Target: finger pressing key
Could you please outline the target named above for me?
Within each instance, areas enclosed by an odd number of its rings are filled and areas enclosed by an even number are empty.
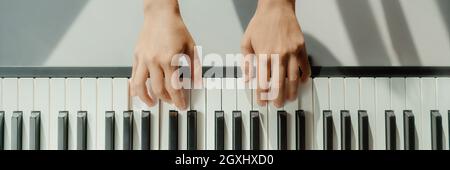
[[[175,105],[177,107],[182,110],[184,110],[187,108],[185,100],[184,93],[182,89],[182,84],[180,80],[178,74],[179,76],[178,71],[172,68],[166,68],[165,71],[166,75],[165,80],[165,86],[169,94],[172,101]]]
[[[299,64],[296,56],[291,56],[288,63],[288,75],[287,86],[286,95],[287,99],[291,101],[296,99],[295,98],[297,97],[298,93],[299,79],[300,75],[299,70]]]
[[[147,86],[146,84],[148,77],[149,74],[147,68],[142,64],[140,64],[137,69],[136,72],[136,77],[132,78],[132,91],[134,91],[133,95],[134,94],[138,95],[140,99],[144,102],[149,106],[153,106],[155,103],[153,99],[149,96]]]

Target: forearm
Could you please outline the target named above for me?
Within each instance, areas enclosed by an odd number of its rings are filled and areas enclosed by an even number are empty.
[[[296,0],[259,0],[258,3],[257,9],[263,10],[272,9],[277,9],[281,8],[286,9],[290,9],[295,11],[295,6]]]
[[[144,12],[146,16],[151,15],[158,13],[165,12],[170,12],[179,13],[179,7],[178,0],[144,0]]]

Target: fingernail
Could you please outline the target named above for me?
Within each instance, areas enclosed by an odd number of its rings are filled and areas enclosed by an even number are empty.
[[[276,102],[278,103],[274,103],[274,105],[276,108],[280,108],[283,107],[283,104],[281,103]]]

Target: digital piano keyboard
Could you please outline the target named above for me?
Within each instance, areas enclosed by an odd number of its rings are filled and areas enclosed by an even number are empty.
[[[161,102],[154,107],[148,107],[137,99],[129,96],[129,76],[132,68],[42,68],[2,67],[0,73],[0,150],[174,150],[436,150],[449,149],[450,79],[450,67],[314,67],[311,80],[302,85],[297,99],[278,109],[271,105],[263,107],[256,105],[254,91],[247,88],[221,88],[226,87],[241,87],[243,81],[237,68],[231,68],[237,72],[232,76],[204,76],[205,89],[188,90],[190,104],[187,111],[181,111],[169,104]],[[220,72],[229,68],[214,68]]]

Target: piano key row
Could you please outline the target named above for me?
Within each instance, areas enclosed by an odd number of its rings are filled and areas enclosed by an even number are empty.
[[[41,132],[41,119],[40,111],[32,111],[29,121],[29,131],[27,141],[23,140],[25,136],[23,133],[25,124],[22,111],[14,111],[11,118],[11,123],[10,132],[6,131],[4,126],[5,122],[5,112],[0,110],[0,140],[0,150],[4,150],[4,141],[10,141],[11,145],[9,149],[14,150],[20,150],[24,149],[23,146],[28,146],[26,150],[38,150],[42,149],[40,144]],[[69,148],[73,148],[77,150],[88,150],[88,138],[92,138],[88,134],[89,129],[93,132],[95,131],[95,127],[88,126],[88,112],[84,111],[78,111],[76,114],[76,121],[69,121],[70,117],[68,111],[59,111],[57,118],[57,134],[53,135],[56,136],[57,150],[68,150]],[[105,126],[104,131],[105,140],[104,148],[97,148],[100,150],[114,150],[117,139],[115,137],[117,133],[115,129],[118,128],[118,123],[115,119],[115,111],[108,111],[105,113],[104,122]],[[115,148],[118,149],[129,150],[133,149],[133,133],[133,120],[133,111],[124,111],[121,126],[122,138],[120,140],[123,144],[122,148]],[[134,148],[146,150],[150,149],[150,111],[142,111],[141,118],[140,134],[141,138],[141,144],[140,148]],[[74,123],[75,130],[70,131],[71,123]],[[10,139],[4,137],[5,133],[10,133]],[[69,140],[69,136],[73,136],[73,138]],[[74,145],[74,147],[69,147],[69,145]],[[68,142],[71,140],[76,142]],[[75,134],[70,133],[75,132]]]
[[[115,111],[106,111],[104,119],[104,144],[105,148],[97,148],[108,150],[120,149],[127,150],[137,149],[150,150],[150,123],[150,111],[141,111],[141,124],[139,132],[133,130],[133,115],[136,113],[132,111],[124,111],[121,126],[122,132],[120,140],[123,143],[122,148],[115,148],[115,142],[118,142],[115,136],[119,134],[115,130],[119,126],[115,119]],[[67,150],[71,148],[78,150],[87,150],[88,132],[88,112],[84,111],[79,111],[76,113],[75,130],[70,132],[69,129],[71,123],[68,111],[60,111],[57,118],[57,132],[56,136],[57,150]],[[27,142],[23,140],[23,111],[14,111],[11,118],[11,124],[10,131],[11,135],[10,139],[4,139],[11,142],[10,150],[23,150],[22,146],[27,145],[29,150],[37,150],[41,149],[39,144],[41,135],[40,111],[32,111],[29,123],[29,137]],[[233,144],[233,150],[242,150],[243,129],[242,114],[240,111],[233,111],[233,125],[227,125],[224,119],[224,111],[215,111],[215,121],[214,136],[210,136],[215,139],[215,150],[225,150],[225,126],[233,126],[232,134]],[[182,129],[187,131],[186,148],[189,150],[198,150],[198,146],[197,111],[191,110],[187,112],[187,121]],[[178,118],[179,112],[172,109],[169,114],[169,150],[178,150],[180,145],[179,122]],[[249,124],[251,128],[250,133],[251,149],[256,150],[262,149],[260,144],[262,131],[260,123],[260,115],[258,111],[251,111],[251,116]],[[277,137],[279,142],[278,149],[287,150],[287,115],[285,111],[278,111],[278,133]],[[305,135],[304,113],[301,109],[296,112],[296,133],[301,136],[296,136],[297,142],[297,149],[304,149],[305,139]],[[0,111],[0,138],[3,139],[5,132],[8,133],[4,128],[4,111]],[[141,139],[140,148],[133,147],[133,133],[138,133]],[[0,149],[4,149],[3,140],[0,141]],[[75,132],[72,139],[68,138]],[[70,144],[70,140],[77,141]],[[76,145],[70,148],[69,145]],[[94,127],[89,127],[94,131]]]
[[[351,116],[348,110],[341,110],[340,114],[341,128],[336,128],[333,124],[333,114],[331,110],[327,110],[323,112],[323,142],[324,150],[333,150],[335,131],[341,131],[341,148],[349,151],[352,147],[352,138],[358,141],[360,150],[368,150],[370,141],[369,134],[369,118],[367,112],[363,110],[358,111],[358,127],[352,127],[351,122]],[[29,145],[30,150],[40,150],[40,111],[32,111],[29,123],[30,130],[28,143],[22,140],[23,122],[23,111],[16,111],[12,113],[11,124],[11,150],[21,150],[23,145]],[[232,134],[229,138],[233,140],[232,146],[233,150],[242,150],[243,129],[242,114],[240,111],[234,111],[232,125],[227,125],[224,119],[224,111],[216,111],[214,115],[215,119],[214,136],[208,138],[214,138],[215,142],[215,150],[225,150],[225,126],[232,126]],[[392,110],[385,110],[385,135],[385,150],[394,150],[399,149],[397,144],[398,140],[397,133],[399,125],[395,122],[398,118]],[[414,115],[411,110],[403,110],[404,150],[417,150],[415,130],[422,128],[416,126],[414,122]],[[443,136],[442,117],[438,110],[430,110],[431,121],[430,125],[432,146],[432,150],[442,150],[444,141]],[[58,131],[57,138],[58,150],[69,150],[69,112],[65,111],[60,111],[58,115]],[[133,133],[138,133],[133,131],[133,111],[124,111],[123,116],[121,140],[123,144],[122,150],[140,149],[133,147]],[[186,148],[189,150],[197,150],[198,143],[197,128],[197,111],[193,110],[187,112],[187,120],[185,130],[187,131]],[[76,150],[87,150],[87,111],[79,111],[76,116]],[[261,133],[260,115],[258,111],[251,111],[250,116],[250,149],[255,150],[261,149]],[[115,111],[107,111],[104,118],[105,124],[105,150],[115,150],[115,126],[117,126],[114,117]],[[179,132],[179,128],[178,111],[172,110],[169,113],[169,150],[178,150],[180,141]],[[276,139],[278,144],[277,149],[282,150],[288,149],[287,142],[287,113],[284,111],[277,111],[277,132]],[[296,149],[301,150],[305,149],[305,115],[303,110],[297,110],[295,118]],[[140,128],[141,144],[140,148],[146,150],[150,149],[150,111],[142,111],[141,124]],[[4,138],[4,112],[0,111],[0,138]],[[357,128],[359,132],[358,136],[354,137],[350,134],[353,128]],[[3,142],[0,142],[0,149],[3,149]]]
[[[432,142],[432,150],[442,150],[445,139],[443,137],[444,132],[442,116],[438,110],[430,110],[431,124],[430,122],[431,135],[429,139],[418,139],[416,134],[418,130],[423,128],[415,124],[415,114],[410,110],[404,110],[402,117],[397,117],[393,110],[386,110],[384,115],[385,119],[384,122],[385,128],[385,150],[397,150],[403,148],[399,148],[399,139],[400,137],[398,133],[400,127],[403,127],[403,142],[404,150],[415,150],[419,149],[417,142],[424,142],[420,140],[427,140]],[[340,110],[340,129],[333,124],[333,114],[331,110],[325,110],[323,113],[323,150],[334,150],[336,145],[335,136],[336,132],[340,132],[340,148],[343,150],[351,150],[354,144],[351,142],[354,140],[358,142],[359,148],[361,150],[369,150],[371,141],[370,134],[369,117],[366,110],[358,110],[357,127],[353,127],[351,123],[352,118],[348,110]],[[352,132],[356,128],[359,132],[356,137],[352,136]],[[397,124],[397,119],[403,119],[402,124]],[[450,109],[448,113],[450,117]]]
[[[350,121],[353,127],[358,127],[358,111],[362,109],[366,111],[369,128],[369,149],[382,150],[386,149],[386,141],[393,141],[388,148],[399,149],[411,149],[413,144],[415,149],[426,150],[431,150],[434,146],[438,146],[430,139],[434,138],[432,132],[433,117],[429,115],[431,110],[440,111],[442,128],[437,129],[443,131],[437,136],[442,135],[442,149],[449,149],[449,125],[447,112],[450,107],[450,78],[446,77],[440,77],[436,78],[428,77],[421,78],[417,77],[379,77],[375,78],[369,77],[354,78],[332,77],[329,78],[322,77],[313,79],[313,105],[314,125],[313,132],[314,136],[313,143],[313,149],[324,149],[324,142],[317,141],[324,141],[324,123],[331,123],[336,127],[348,126],[348,123],[341,119],[348,120],[348,115],[340,115],[341,110],[348,110],[351,118]],[[348,136],[347,132],[336,130],[333,139],[333,149],[347,149],[342,143],[347,142]],[[351,149],[358,149],[360,144],[354,137],[351,141]],[[358,128],[353,128],[350,132],[352,136],[356,136],[360,133]],[[332,111],[331,118],[324,119],[324,111]],[[404,142],[411,136],[414,136],[415,141]],[[406,117],[409,119],[404,119],[405,115],[405,110],[407,110]],[[416,127],[413,131],[412,124]],[[392,111],[386,114],[386,110]],[[388,126],[394,126],[397,128],[391,128]],[[389,129],[393,131],[386,131]]]

